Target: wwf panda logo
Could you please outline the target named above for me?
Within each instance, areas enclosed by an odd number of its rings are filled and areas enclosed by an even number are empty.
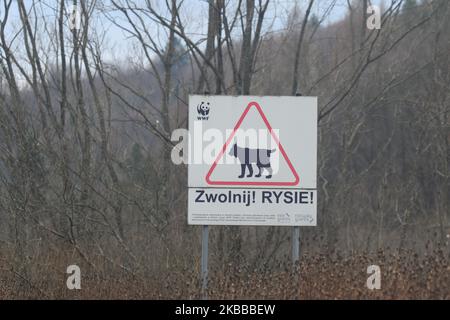
[[[197,106],[197,110],[199,114],[199,115],[206,116],[210,115],[209,114],[210,108],[210,104],[209,102],[205,103],[206,102],[202,102]]]
[[[197,107],[198,116],[198,120],[208,120],[209,116],[210,108],[210,104],[211,103],[207,102],[206,103],[202,101]]]

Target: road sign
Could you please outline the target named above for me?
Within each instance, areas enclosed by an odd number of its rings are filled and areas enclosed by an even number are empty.
[[[227,139],[226,143],[223,146],[206,176],[206,182],[210,185],[235,186],[235,185],[244,186],[294,186],[298,184],[299,178],[297,173],[280,142],[275,132],[268,121],[260,106],[257,102],[254,101],[249,103],[238,121],[231,134]],[[217,180],[213,180],[211,176],[218,163],[223,157],[228,148],[233,153],[230,155],[234,155],[238,153],[235,149],[240,148],[237,144],[233,145],[233,149],[231,149],[230,144],[238,131],[243,121],[252,107],[255,107],[264,122],[268,133],[270,133],[272,139],[276,142],[276,146],[281,153],[289,168],[294,177],[294,179],[290,181],[275,181],[278,179],[268,180],[267,181],[261,180],[257,181],[246,179],[240,180],[235,178],[230,181]],[[245,150],[242,155],[245,157]],[[276,152],[277,148],[272,149]],[[262,149],[266,151],[270,149]],[[264,153],[260,156],[264,157]],[[233,169],[231,167],[227,167]]]
[[[188,183],[189,190],[188,217],[189,224],[212,225],[256,225],[311,226],[316,225],[316,207],[317,201],[316,188],[317,128],[317,97],[204,96],[194,95],[189,97],[189,154]]]

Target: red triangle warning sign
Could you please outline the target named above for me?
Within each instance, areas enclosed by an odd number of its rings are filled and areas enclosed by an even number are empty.
[[[257,102],[250,102],[237,122],[231,134],[215,159],[206,176],[205,181],[210,185],[233,186],[294,186],[299,184],[299,177],[277,136],[272,128],[260,106]],[[268,181],[245,181],[241,179],[229,181],[212,179],[211,176],[216,168],[219,161],[221,160],[242,123],[245,118],[252,107],[256,108],[271,136],[277,145],[280,152],[287,164],[291,173],[292,173],[294,179],[291,181],[276,181],[272,180]],[[243,176],[239,176],[238,178],[243,178]]]

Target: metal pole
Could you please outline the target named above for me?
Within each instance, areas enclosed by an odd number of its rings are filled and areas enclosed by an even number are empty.
[[[202,228],[202,248],[201,265],[202,287],[202,299],[207,301],[208,297],[207,289],[208,285],[208,246],[209,234],[208,225],[203,225]],[[204,95],[208,95],[210,94],[208,90],[204,90]]]
[[[300,227],[295,225],[292,229],[292,262],[294,269],[299,260],[300,248]],[[302,96],[301,91],[296,91],[298,92],[294,95],[297,96]]]
[[[208,225],[203,225],[202,230],[202,249],[201,264],[202,286],[202,299],[207,301],[208,297],[207,291],[208,279],[208,242],[209,234]]]
[[[300,227],[298,226],[294,226],[292,229],[292,262],[294,267],[299,260],[300,242]]]

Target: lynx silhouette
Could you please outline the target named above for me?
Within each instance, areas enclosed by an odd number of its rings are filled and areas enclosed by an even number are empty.
[[[258,174],[255,175],[255,177],[262,177],[262,170],[266,169],[269,174],[264,177],[268,179],[272,178],[272,169],[270,159],[272,153],[276,151],[276,149],[261,149],[241,148],[235,143],[229,152],[229,155],[233,156],[239,159],[241,166],[241,173],[237,178],[244,178],[247,168],[248,170],[247,177],[253,177],[253,164],[255,164],[259,170]]]

